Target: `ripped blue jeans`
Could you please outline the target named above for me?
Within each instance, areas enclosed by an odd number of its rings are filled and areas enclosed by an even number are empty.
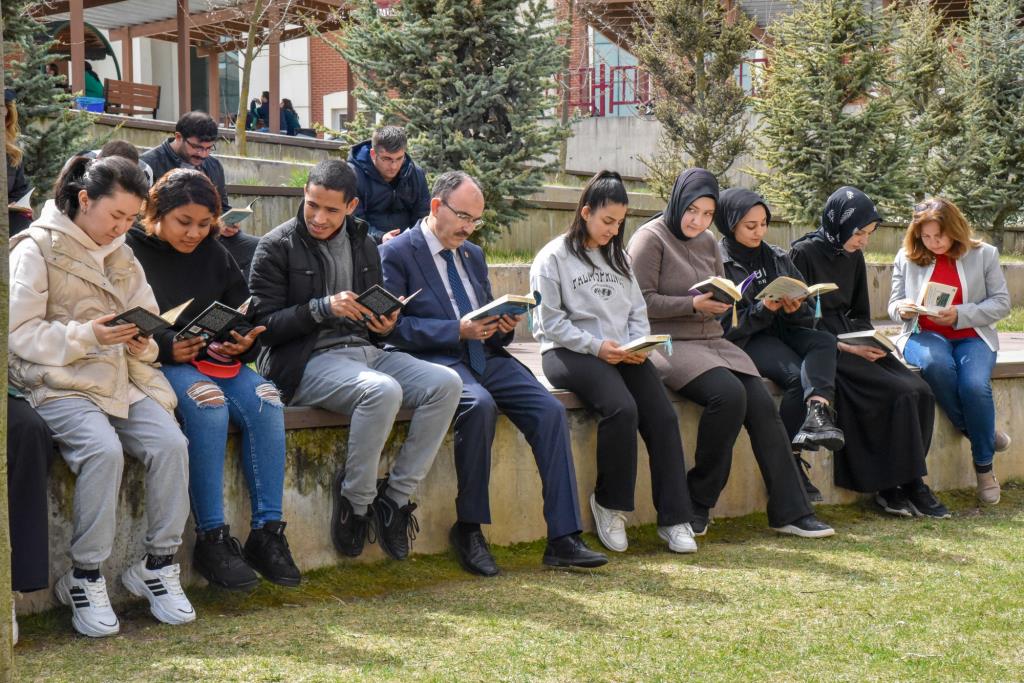
[[[270,382],[244,365],[236,377],[228,379],[211,378],[201,373],[189,364],[166,364],[161,368],[178,397],[178,412],[188,444],[189,462],[189,490],[197,531],[207,531],[225,524],[223,498],[225,457],[229,421],[239,426],[241,439],[241,463],[250,494],[252,528],[261,528],[266,522],[281,520],[285,456],[285,440],[283,406],[277,388]]]

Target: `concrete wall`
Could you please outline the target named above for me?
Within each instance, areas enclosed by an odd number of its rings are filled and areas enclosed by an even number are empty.
[[[294,430],[288,432],[284,506],[289,541],[296,561],[304,571],[341,562],[330,541],[331,481],[335,469],[344,462],[348,428]],[[501,545],[544,538],[540,481],[526,440],[505,417],[500,417],[494,443],[491,482],[491,503],[494,523],[486,529],[490,542]],[[448,435],[416,496],[420,532],[414,546],[415,553],[437,553],[447,549],[447,531],[455,520],[456,477],[454,467],[452,434]],[[112,556],[103,565],[112,599],[118,603],[128,598],[116,576],[140,556],[145,528],[143,469],[135,460],[128,460],[119,498],[118,529]],[[974,478],[968,443],[942,415],[937,422],[929,459],[930,485],[939,490],[974,486]],[[724,518],[763,510],[767,498],[745,431],[735,443],[733,472],[713,514]],[[68,551],[74,477],[59,458],[51,467],[50,502],[51,585],[70,567]],[[595,447],[597,422],[593,414],[581,408],[568,411],[581,508],[587,531],[594,528],[586,502],[596,483]],[[243,542],[248,530],[249,506],[247,490],[239,464],[237,439],[231,440],[227,457],[225,495],[227,520]],[[993,381],[999,428],[1024,424],[1024,375]],[[814,463],[810,476],[822,491],[826,503],[846,503],[857,499],[857,494],[833,487],[831,453],[806,454]],[[650,482],[645,451],[641,445],[635,511],[629,518],[632,525],[651,524],[657,519],[650,498]],[[694,404],[676,399],[687,462],[692,463],[700,411]],[[1017,448],[997,459],[997,472],[1002,480],[1024,477],[1024,448]],[[24,596],[17,606],[22,614],[55,606],[50,591],[41,591]],[[178,555],[185,586],[202,581],[189,566],[194,537],[190,530]],[[406,424],[397,424],[386,447],[385,460],[390,464],[403,438]],[[382,559],[379,548],[369,545],[361,560]]]

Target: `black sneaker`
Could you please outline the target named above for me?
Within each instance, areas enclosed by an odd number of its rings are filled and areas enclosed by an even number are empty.
[[[229,525],[224,525],[205,532],[198,532],[193,558],[193,564],[197,571],[211,584],[230,590],[248,590],[254,588],[259,582],[258,576],[243,558],[242,549],[238,540],[230,535]]]
[[[261,529],[252,529],[243,549],[244,556],[248,563],[268,580],[279,585],[293,587],[300,584],[301,574],[294,561],[284,531],[286,523],[282,521],[265,522]]]
[[[802,449],[815,450],[819,447],[834,451],[841,449],[845,443],[843,432],[835,424],[835,417],[834,412],[830,407],[819,401],[813,401],[808,405],[806,418],[799,431],[792,441],[793,446]]]
[[[710,510],[704,506],[694,503],[693,506],[693,518],[690,524],[694,536],[704,536],[708,529],[710,522]]]
[[[813,514],[809,514],[781,527],[772,527],[773,530],[779,533],[793,535],[806,538],[819,538],[831,536],[835,533],[831,527],[817,519]]]
[[[419,530],[418,522],[413,512],[417,506],[413,503],[400,507],[385,494],[381,493],[371,505],[372,524],[374,528],[377,543],[385,553],[395,560],[405,560],[409,555],[411,544]]]
[[[914,516],[913,507],[910,502],[899,487],[879,491],[875,497],[876,503],[887,513],[892,515],[909,518]]]
[[[913,513],[918,516],[929,517],[941,519],[950,518],[952,513],[936,498],[931,490],[922,480],[918,480],[902,487],[909,501]]]
[[[543,564],[554,567],[570,567],[593,568],[605,565],[608,561],[607,555],[589,549],[579,534],[576,533],[554,539],[549,539],[542,559]]]
[[[810,502],[813,503],[819,503],[823,501],[823,497],[820,491],[811,481],[807,473],[811,467],[810,463],[802,457],[799,451],[793,454],[796,462],[797,468],[802,485]]]
[[[331,526],[332,540],[337,551],[345,556],[356,557],[362,553],[369,531],[371,516],[370,512],[363,515],[356,515],[350,502],[340,493],[345,474],[345,470],[341,467],[335,474],[332,493],[333,497],[333,506]]]

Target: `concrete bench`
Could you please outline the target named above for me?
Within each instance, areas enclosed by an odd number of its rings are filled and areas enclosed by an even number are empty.
[[[336,554],[329,536],[332,474],[345,457],[349,417],[311,408],[286,409],[287,445],[284,505],[288,536],[296,560],[303,571],[347,561]],[[527,440],[503,417],[498,423],[493,451],[491,490],[493,524],[486,530],[490,541],[498,545],[541,539],[546,533],[541,507],[540,482]],[[455,520],[456,476],[453,457],[453,435],[449,433],[416,497],[421,531],[414,545],[416,553],[437,553],[447,549],[447,531]],[[119,498],[118,530],[112,555],[103,567],[115,602],[127,597],[116,578],[125,567],[138,559],[145,530],[143,467],[129,458]],[[929,459],[930,483],[937,490],[968,487],[975,484],[968,443],[941,414],[937,420]],[[571,392],[552,391],[567,409],[584,524],[592,530],[592,522],[586,501],[596,482],[595,448],[597,420]],[[736,516],[763,510],[767,498],[745,431],[736,442],[732,474],[713,515]],[[51,584],[68,568],[74,477],[59,458],[50,470],[50,514]],[[998,423],[1003,428],[1024,425],[1024,352],[1001,353],[993,377]],[[248,492],[239,462],[237,435],[230,436],[225,477],[225,505],[227,521],[243,540],[248,532],[249,508]],[[849,503],[859,496],[832,484],[832,453],[805,454],[814,463],[810,476],[822,491],[826,503]],[[645,450],[641,442],[635,510],[629,519],[633,526],[655,522]],[[692,464],[700,408],[674,395],[688,462]],[[999,478],[1024,477],[1024,447],[1017,447],[997,460]],[[391,434],[384,451],[384,468],[391,463],[404,439],[410,414],[403,411]],[[194,537],[189,527],[179,556],[185,584],[203,581],[189,567]],[[48,591],[31,594],[18,604],[20,613],[54,606]],[[540,361],[535,345],[517,344],[511,350],[529,367],[537,371]],[[376,546],[369,546],[360,561],[384,557]]]

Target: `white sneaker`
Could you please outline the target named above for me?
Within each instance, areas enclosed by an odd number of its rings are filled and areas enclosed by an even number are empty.
[[[625,528],[626,524],[626,516],[624,512],[605,508],[597,503],[595,494],[591,493],[590,504],[594,516],[597,533],[602,544],[608,549],[615,552],[625,552],[628,547],[628,539]]]
[[[688,523],[683,523],[668,527],[658,527],[658,536],[667,542],[670,550],[677,553],[691,553],[696,552],[698,548],[691,525]]]
[[[180,583],[180,568],[178,564],[171,564],[156,570],[147,569],[145,557],[124,571],[121,577],[122,582],[129,592],[138,597],[145,597],[149,602],[152,615],[161,622],[174,625],[187,623],[195,620],[196,616],[194,609],[184,593]]]
[[[14,604],[13,595],[12,597],[12,646],[17,645],[19,638],[19,634],[18,623],[16,617],[16,610]]]
[[[80,633],[89,637],[104,637],[119,633],[119,621],[111,607],[107,593],[105,580],[102,576],[96,580],[74,577],[72,569],[59,579],[54,588],[55,595],[59,602],[72,608],[72,625]]]

